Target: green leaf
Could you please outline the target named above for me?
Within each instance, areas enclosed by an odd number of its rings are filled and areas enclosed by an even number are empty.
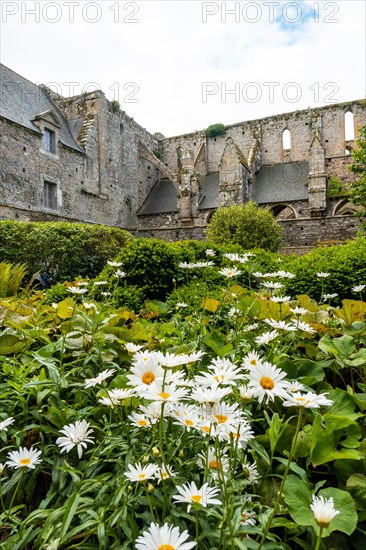
[[[75,514],[81,498],[80,493],[76,493],[72,496],[71,496],[67,504],[62,521],[60,533],[60,539],[63,540],[65,536]]]
[[[359,509],[366,509],[366,476],[361,473],[356,473],[351,475],[346,484],[347,488],[355,500],[357,505]]]
[[[288,506],[289,513],[296,523],[303,526],[312,526],[318,535],[319,527],[316,522],[310,507],[312,500],[311,492],[307,487],[305,483],[295,476],[289,475],[285,483],[284,492],[285,501]],[[341,512],[333,518],[329,526],[323,530],[322,537],[328,537],[332,531],[340,531],[351,536],[357,525],[357,514],[355,504],[348,492],[335,488],[327,488],[319,491],[318,496],[322,496],[326,499],[333,498],[334,502],[334,508]]]

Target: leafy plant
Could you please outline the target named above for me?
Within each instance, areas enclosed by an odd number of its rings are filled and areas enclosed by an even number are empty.
[[[280,225],[274,217],[272,212],[267,208],[262,208],[253,202],[249,202],[242,205],[235,205],[227,207],[218,208],[213,215],[208,225],[206,237],[208,241],[218,244],[240,244],[244,249],[261,248],[272,251],[277,251],[281,243],[281,238],[282,230]]]
[[[26,266],[22,264],[12,264],[8,262],[0,262],[0,298],[15,295],[19,290],[22,282],[26,274],[27,270]]]
[[[224,124],[220,123],[215,123],[217,124],[213,124],[206,128],[205,133],[206,137],[209,138],[218,137],[216,136],[224,135],[226,132],[226,127]]]

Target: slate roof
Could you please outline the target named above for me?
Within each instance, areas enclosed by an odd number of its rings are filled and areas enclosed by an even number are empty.
[[[39,115],[48,111],[53,111],[60,122],[59,137],[59,141],[64,145],[80,152],[84,152],[77,142],[63,113],[42,88],[24,78],[0,63],[0,79],[1,83],[0,102],[0,116],[17,124],[41,134],[41,132],[37,126],[32,120]]]
[[[149,194],[142,206],[137,213],[137,215],[145,215],[158,214],[172,212],[177,212],[177,195],[175,185],[167,178],[158,181]]]
[[[301,200],[307,200],[307,182],[309,175],[309,163],[305,161],[270,165],[264,165],[255,176],[252,186],[251,199],[260,204]]]
[[[201,191],[201,195],[199,201],[199,209],[202,210],[206,209],[215,208],[218,206],[219,198],[219,178],[220,180],[219,172],[213,172],[201,177],[200,183]]]

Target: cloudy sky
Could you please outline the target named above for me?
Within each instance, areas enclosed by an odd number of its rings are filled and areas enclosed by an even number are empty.
[[[362,0],[320,1],[238,1],[234,2],[186,0],[102,1],[77,0],[3,1],[1,9],[1,61],[33,82],[44,83],[66,96],[79,94],[86,90],[101,88],[109,99],[117,99],[126,112],[150,131],[170,136],[202,129],[215,122],[228,124],[296,110],[365,97],[366,86],[365,31],[366,3]]]

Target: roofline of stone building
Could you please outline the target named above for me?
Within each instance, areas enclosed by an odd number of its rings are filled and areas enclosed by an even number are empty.
[[[252,123],[259,123],[270,119],[274,120],[278,120],[288,116],[288,117],[292,117],[295,115],[299,115],[303,114],[307,112],[322,111],[333,108],[338,107],[343,107],[345,108],[357,104],[361,105],[366,106],[366,99],[356,99],[352,100],[338,103],[334,103],[329,105],[325,105],[318,107],[311,107],[304,109],[286,112],[274,115],[270,115],[265,117],[253,119],[248,119],[244,121],[239,122],[225,125],[226,129],[242,126],[243,124]],[[164,137],[164,141],[168,141],[174,139],[183,138],[187,138],[191,136],[200,136],[204,135],[205,129],[197,130],[193,132],[183,133],[185,134],[179,134],[165,138]]]

